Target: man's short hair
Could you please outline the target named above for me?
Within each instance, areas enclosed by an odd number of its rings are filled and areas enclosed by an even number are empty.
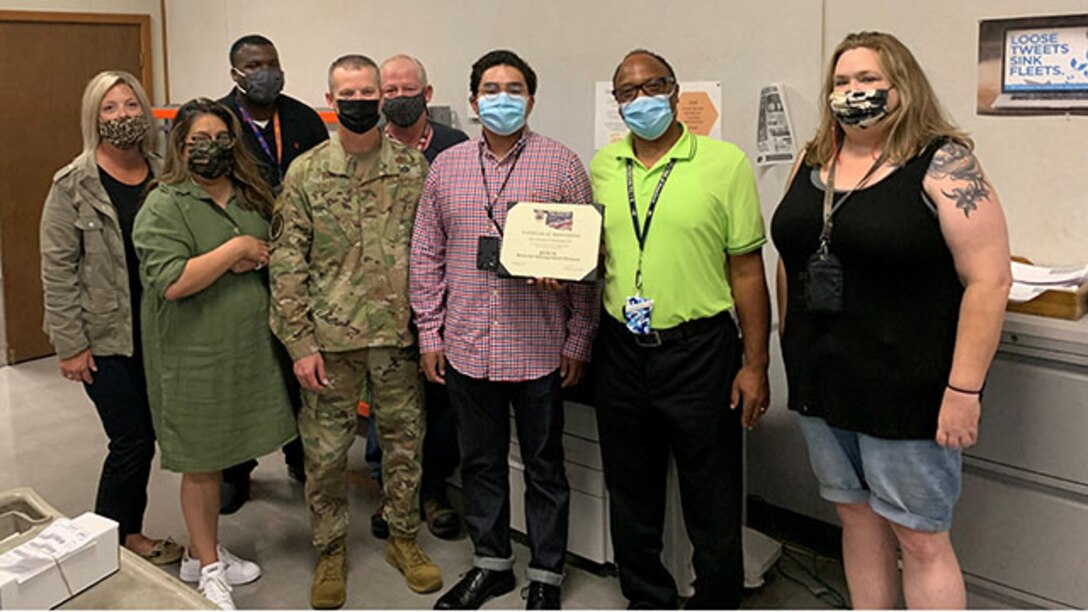
[[[333,94],[332,75],[336,68],[342,68],[346,70],[360,70],[365,68],[369,68],[373,70],[376,76],[378,86],[380,89],[381,79],[380,68],[372,59],[364,55],[358,54],[347,54],[338,58],[331,63],[328,71],[329,91]]]
[[[612,77],[612,83],[614,87],[620,70],[626,61],[633,56],[638,55],[644,55],[652,58],[663,64],[669,75],[675,82],[676,78],[675,72],[670,64],[665,58],[658,54],[648,50],[639,48],[628,52],[617,66]]]
[[[535,95],[537,87],[537,75],[530,66],[514,52],[507,50],[493,50],[484,55],[473,64],[470,79],[470,95],[476,95],[484,72],[493,67],[503,65],[518,69],[524,75],[529,95]]]
[[[237,39],[231,46],[229,52],[229,60],[232,67],[237,67],[236,62],[236,56],[243,46],[247,45],[260,46],[270,46],[274,48],[273,42],[263,35],[257,34],[250,34]]]
[[[427,72],[421,61],[412,56],[405,54],[398,54],[388,58],[382,62],[381,67],[382,71],[389,64],[398,60],[407,60],[415,66],[421,86],[425,88],[428,84]]]

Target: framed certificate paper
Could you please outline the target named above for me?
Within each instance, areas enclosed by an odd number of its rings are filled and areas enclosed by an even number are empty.
[[[597,273],[604,208],[597,204],[583,204],[516,202],[508,206],[499,259],[498,275],[507,277],[548,278],[565,281],[588,282],[597,280]]]

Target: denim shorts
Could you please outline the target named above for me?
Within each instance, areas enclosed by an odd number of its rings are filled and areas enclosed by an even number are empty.
[[[830,502],[848,504],[867,502],[877,514],[894,523],[917,531],[930,532],[948,531],[951,526],[953,508],[960,495],[962,476],[962,454],[960,450],[942,447],[933,440],[903,440],[879,438],[830,426],[823,418],[796,415],[807,444],[810,463],[820,484],[821,496]]]

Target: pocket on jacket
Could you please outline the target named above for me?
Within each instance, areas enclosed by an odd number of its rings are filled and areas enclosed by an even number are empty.
[[[103,230],[103,224],[99,218],[95,217],[78,217],[75,221],[75,225],[81,232],[81,240],[84,253],[99,252],[106,252],[108,251]]]

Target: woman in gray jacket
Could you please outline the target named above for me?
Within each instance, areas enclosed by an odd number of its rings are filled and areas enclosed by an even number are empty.
[[[92,78],[84,91],[81,110],[83,152],[55,175],[42,212],[40,235],[45,311],[44,328],[59,356],[61,375],[73,382],[81,382],[99,414],[110,444],[100,477],[94,512],[117,521],[124,546],[159,566],[179,560],[182,548],[170,539],[151,539],[142,534],[142,523],[147,504],[147,487],[156,446],[140,349],[139,318],[141,291],[136,254],[132,242],[132,224],[151,180],[160,167],[149,101],[137,78],[125,71],[105,71]]]

